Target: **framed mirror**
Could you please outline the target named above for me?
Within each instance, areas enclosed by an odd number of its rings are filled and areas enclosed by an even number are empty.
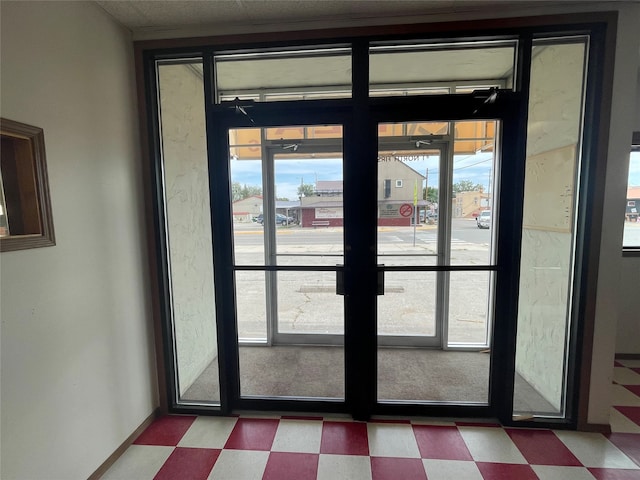
[[[0,118],[0,238],[0,251],[11,251],[55,245],[55,239],[48,185],[44,139],[44,134],[41,128],[6,119]]]

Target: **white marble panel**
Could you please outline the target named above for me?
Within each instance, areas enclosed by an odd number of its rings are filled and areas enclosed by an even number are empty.
[[[189,65],[160,65],[159,72],[162,142],[172,297],[180,393],[184,393],[217,355],[216,322],[215,316],[210,208],[205,129],[204,98],[202,80]]]

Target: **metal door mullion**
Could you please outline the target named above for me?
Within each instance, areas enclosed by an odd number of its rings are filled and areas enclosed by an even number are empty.
[[[449,136],[449,141],[442,148],[440,152],[441,159],[440,164],[439,186],[438,225],[438,265],[449,266],[451,255],[451,237],[452,213],[451,202],[452,196],[453,162],[454,158],[453,137]],[[443,350],[448,349],[448,327],[449,293],[450,271],[445,271],[438,272],[437,283],[436,324],[436,333],[440,334],[441,346]],[[455,122],[450,122],[449,132],[453,132]]]
[[[263,197],[263,220],[265,249],[264,253],[265,257],[265,265],[271,266],[276,264],[276,247],[275,202],[274,167],[274,156],[273,151],[265,146],[265,129],[261,128],[261,138]],[[277,320],[277,271],[265,271],[265,278],[267,334],[267,346],[273,346],[274,334],[278,331]]]

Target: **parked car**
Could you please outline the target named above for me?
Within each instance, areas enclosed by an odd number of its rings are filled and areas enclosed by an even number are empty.
[[[276,216],[275,221],[276,225],[287,225],[292,222],[290,222],[288,217],[282,214],[276,214]]]
[[[481,212],[480,213],[476,218],[477,223],[477,227],[481,229],[484,228],[489,229],[491,225],[491,212],[490,210],[486,210]]]
[[[292,217],[288,217],[282,214],[277,213],[275,217],[275,224],[278,225],[286,225],[294,223],[296,221]],[[253,221],[262,225],[264,224],[264,219],[263,214],[259,214],[259,215],[253,218]]]
[[[438,213],[433,211],[428,211],[427,210],[426,215],[425,223],[432,225],[438,222]]]

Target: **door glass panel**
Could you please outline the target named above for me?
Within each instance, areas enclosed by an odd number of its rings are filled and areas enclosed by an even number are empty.
[[[233,203],[235,271],[241,396],[344,399],[344,298],[336,293],[337,266],[343,263],[343,169],[341,125],[291,126],[230,130],[231,183],[244,195]],[[273,267],[287,267],[279,271]]]
[[[381,124],[379,129],[378,180],[378,262],[384,272],[384,295],[378,297],[377,321],[379,351],[378,401],[398,401],[474,403],[487,404],[490,355],[482,352],[487,350],[492,310],[493,275],[489,269],[493,257],[492,244],[493,229],[479,229],[473,214],[483,208],[489,212],[492,204],[490,191],[494,193],[496,121],[461,121],[393,124]],[[487,271],[428,271],[429,267],[447,267],[456,263],[472,266],[487,265]],[[442,378],[456,378],[455,386],[442,387]],[[443,345],[468,351],[439,350]],[[441,380],[431,376],[437,370]],[[466,195],[470,200],[461,202]]]
[[[300,49],[295,50],[265,51],[250,53],[216,55],[214,59],[217,97],[216,102],[235,99],[236,97],[261,101],[302,100],[312,98],[351,98],[351,52],[350,48]]]
[[[343,263],[344,242],[343,237],[343,180],[342,129],[340,125],[330,126],[293,127],[279,130],[267,129],[266,138],[274,137],[282,139],[270,143],[274,163],[275,193],[275,206],[278,229],[275,239],[275,250],[278,265],[334,266]]]
[[[488,265],[492,263],[495,233],[493,228],[497,210],[493,200],[497,197],[495,184],[497,162],[495,153],[497,121],[464,121],[454,123],[455,134],[452,185],[452,215],[450,261],[452,265]]]
[[[587,52],[587,38],[571,38],[533,41],[525,177],[516,352],[516,381],[514,395],[514,415],[527,418],[532,415],[563,416],[565,411],[565,396],[567,365],[567,350],[571,315],[574,251],[578,178],[580,170],[580,148],[584,87],[585,59]],[[533,389],[544,401],[533,405],[527,403],[527,397]]]
[[[493,282],[494,276],[492,272],[464,271],[449,272],[448,330],[448,347],[459,346],[470,346],[475,345],[483,347],[488,346],[489,336],[493,307]]]
[[[438,250],[438,191],[440,166],[442,161],[440,148],[433,145],[434,138],[440,138],[448,133],[449,126],[448,122],[426,122],[418,123],[380,124],[378,129],[379,139],[379,148],[377,168],[378,188],[378,228],[377,239],[378,263],[397,266],[436,265]]]
[[[265,257],[263,222],[264,205],[263,201],[262,156],[260,129],[233,129],[229,131],[230,154],[230,167],[234,242],[233,247],[235,265],[264,265]]]
[[[370,48],[369,65],[370,95],[374,96],[382,92],[388,94],[417,95],[451,93],[456,93],[456,88],[468,86],[479,88],[488,88],[492,86],[510,89],[513,84],[514,64],[517,42],[511,40],[494,42],[431,44],[375,45]]]
[[[285,345],[277,346],[255,345],[244,345],[239,347],[240,381],[240,393],[242,397],[283,397],[333,399],[340,400],[344,399],[344,348],[340,346],[307,346]]]
[[[378,351],[378,402],[447,402],[459,404],[471,403],[488,404],[490,355],[480,352],[458,351],[447,351],[431,349],[380,347]]]
[[[395,272],[385,272],[384,295],[378,297],[378,335],[407,336],[423,336],[436,337],[436,294],[437,290],[436,281],[437,274],[433,272]]]
[[[178,402],[220,403],[219,388],[216,319],[214,297],[212,241],[205,125],[204,99],[202,79],[196,72],[201,66],[201,59],[188,63],[161,63],[157,66],[162,154],[168,258],[171,288],[170,292],[172,328],[175,340],[174,348]]]
[[[238,336],[240,342],[266,342],[268,330],[266,286],[266,278],[270,273],[262,271],[235,271],[236,293],[236,309]]]
[[[344,331],[344,305],[343,296],[336,295],[336,271],[323,272],[299,271],[297,272],[277,272],[278,288],[278,332],[293,334],[335,334],[342,335]]]

